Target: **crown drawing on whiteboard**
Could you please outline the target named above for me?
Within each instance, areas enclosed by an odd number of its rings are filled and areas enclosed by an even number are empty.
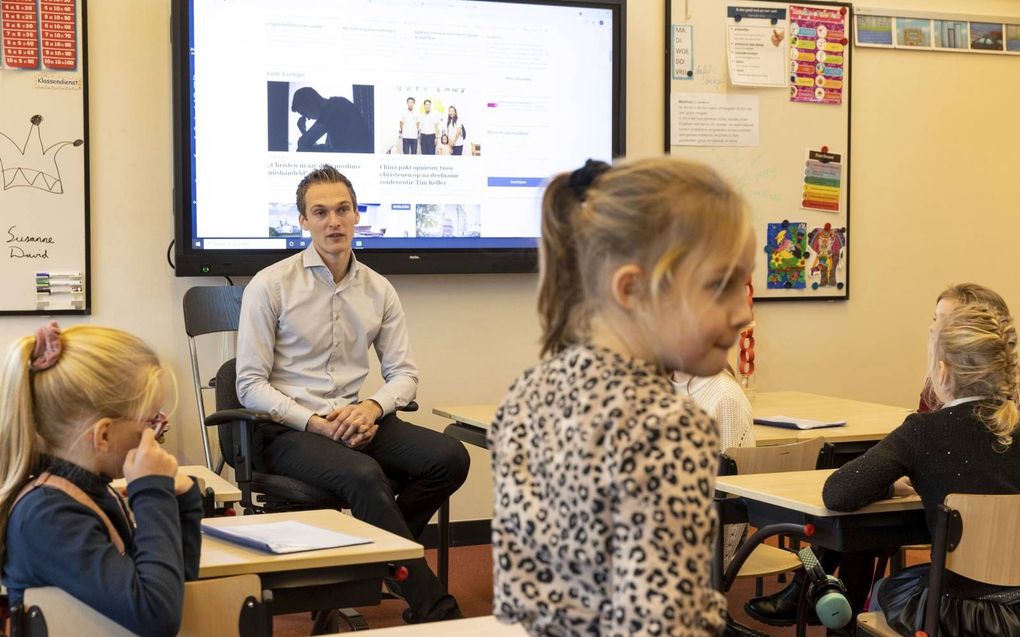
[[[44,147],[40,127],[44,117],[38,114],[30,117],[31,125],[24,143],[20,145],[5,133],[0,132],[0,174],[2,172],[3,190],[19,187],[30,187],[54,194],[63,194],[63,189],[57,159],[58,152],[67,146],[81,146],[85,142],[81,139],[57,142],[48,147]]]

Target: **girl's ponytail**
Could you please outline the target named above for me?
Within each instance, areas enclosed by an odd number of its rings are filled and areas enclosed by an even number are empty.
[[[4,392],[0,398],[0,449],[4,450],[0,455],[0,561],[5,550],[6,526],[15,499],[36,463],[38,454],[37,432],[31,385],[31,377],[30,358],[36,344],[34,337],[25,337],[16,342],[9,351],[0,372],[0,391]]]
[[[586,310],[583,306],[584,297],[580,274],[577,245],[577,219],[587,191],[599,176],[610,168],[607,163],[589,160],[583,167],[571,173],[560,174],[549,183],[543,196],[540,261],[541,274],[538,301],[538,308],[543,331],[541,356],[555,354],[578,341],[577,326]]]

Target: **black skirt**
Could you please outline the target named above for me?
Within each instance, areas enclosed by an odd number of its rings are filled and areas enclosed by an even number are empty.
[[[1020,637],[1020,589],[1008,589],[1002,592],[975,599],[963,599],[943,595],[940,601],[940,637]],[[878,590],[878,601],[884,613],[889,626],[905,637],[913,637],[916,631],[923,629],[925,608],[927,602],[930,564],[922,564],[908,568],[886,579]]]

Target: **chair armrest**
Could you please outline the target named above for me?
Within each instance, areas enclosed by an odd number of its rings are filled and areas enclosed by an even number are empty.
[[[274,422],[271,416],[268,412],[246,409],[228,409],[218,411],[206,417],[204,423],[206,427],[225,425],[237,421],[243,421],[258,424],[272,423]]]
[[[399,408],[398,411],[409,412],[415,412],[419,410],[419,406],[417,402],[412,400],[404,406]]]

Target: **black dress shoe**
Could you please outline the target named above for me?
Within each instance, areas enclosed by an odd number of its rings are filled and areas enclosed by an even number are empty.
[[[744,607],[747,614],[756,620],[772,626],[790,626],[795,624],[797,619],[797,611],[801,593],[801,578],[795,577],[793,581],[783,589],[771,595],[754,598],[745,603]],[[812,606],[809,604],[807,619],[808,625],[817,625],[821,624]]]

